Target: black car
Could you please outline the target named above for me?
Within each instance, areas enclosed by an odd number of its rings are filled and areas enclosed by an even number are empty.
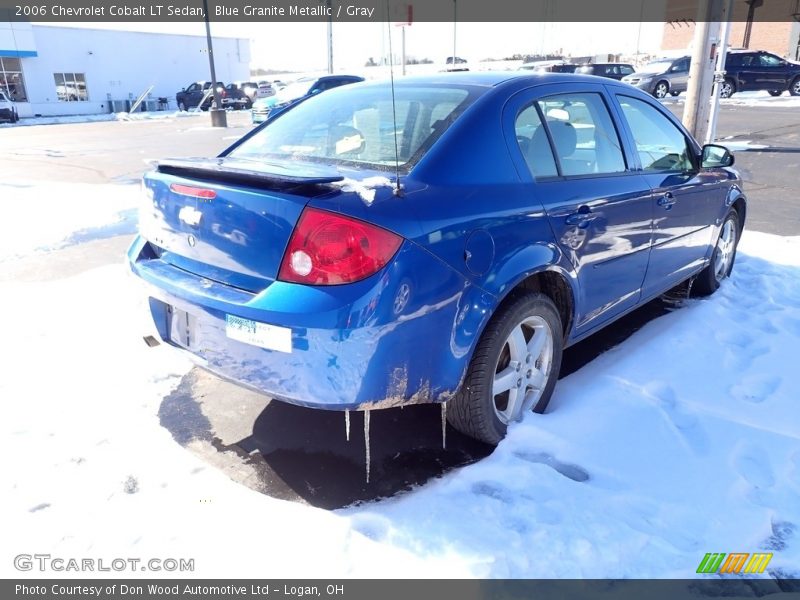
[[[625,76],[633,74],[635,70],[632,65],[624,63],[587,63],[577,67],[574,73],[592,75],[609,78],[616,80],[620,80]]]
[[[211,95],[207,93],[211,86],[211,81],[199,81],[191,84],[176,94],[176,100],[179,110],[187,110],[196,107],[202,103],[201,109],[206,110],[210,107],[212,102]],[[226,104],[225,100],[228,94],[224,84],[218,81],[216,85],[216,90],[218,98],[218,106],[221,107]]]
[[[563,64],[558,64],[552,65],[535,70],[538,72],[566,73],[572,73],[576,72],[578,66],[574,64],[565,63]]]
[[[787,89],[792,96],[800,96],[800,63],[791,62],[765,51],[733,50],[727,54],[725,66],[725,78],[720,88],[720,97],[727,98],[737,92],[763,90],[767,91],[774,96],[779,96]]]
[[[225,88],[226,95],[222,100],[222,107],[238,109],[247,109],[251,108],[258,89],[258,84],[251,82],[236,82],[228,84]]]

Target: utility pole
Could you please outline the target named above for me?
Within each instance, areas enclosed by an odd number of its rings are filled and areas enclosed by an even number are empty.
[[[333,47],[332,24],[332,0],[327,0],[327,6],[331,14],[329,15],[327,25],[327,35],[328,57],[328,65],[327,69],[329,74],[333,74]]]
[[[207,0],[203,0],[203,6],[205,18],[205,24],[211,80],[211,106],[209,112],[211,116],[211,124],[215,127],[227,127],[227,116],[225,110],[220,108],[218,103],[217,82],[210,29],[209,14]]]
[[[706,144],[713,143],[716,139],[716,131],[719,108],[719,97],[721,85],[724,81],[726,59],[729,43],[733,5],[733,0],[724,0],[723,17],[721,28],[719,48],[717,54],[716,68],[714,76],[714,82],[711,103],[709,122],[704,141]]]
[[[452,64],[451,66],[453,70],[456,68],[456,40],[457,18],[457,0],[453,0],[453,53]]]
[[[711,106],[710,102],[719,41],[724,0],[701,0],[696,21],[686,101],[682,123],[697,140],[704,140],[708,129]]]
[[[402,75],[405,76],[406,74],[406,47],[405,24],[400,26],[401,32],[401,47]]]

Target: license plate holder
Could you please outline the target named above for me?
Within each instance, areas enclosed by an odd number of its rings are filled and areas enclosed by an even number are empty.
[[[267,349],[287,353],[292,353],[291,329],[274,325],[267,324],[233,315],[226,314],[226,336],[230,339]]]

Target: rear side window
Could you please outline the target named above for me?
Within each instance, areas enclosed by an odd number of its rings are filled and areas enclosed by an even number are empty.
[[[623,113],[633,135],[636,148],[643,169],[648,171],[685,172],[694,168],[688,141],[681,130],[657,109],[646,102],[627,96],[618,96]]]
[[[624,65],[620,67],[620,69],[621,75],[626,76],[631,74],[635,72],[633,68],[632,67],[627,65]]]
[[[547,132],[542,122],[535,104],[531,104],[520,112],[515,123],[515,131],[518,144],[529,169],[534,178],[553,177],[559,175],[552,151]]]
[[[263,129],[231,152],[231,156],[254,160],[265,160],[273,158],[318,161],[328,163],[357,163],[378,167],[393,168],[395,164],[395,130],[397,134],[397,149],[401,166],[409,167],[417,162],[422,155],[470,103],[475,93],[466,88],[446,86],[397,86],[395,90],[396,110],[393,110],[390,86],[357,86],[345,85],[300,103],[277,118]]]
[[[568,176],[610,174],[626,171],[626,166],[619,138],[608,110],[600,94],[594,93],[576,93],[551,96],[537,101],[551,138],[561,175]]]

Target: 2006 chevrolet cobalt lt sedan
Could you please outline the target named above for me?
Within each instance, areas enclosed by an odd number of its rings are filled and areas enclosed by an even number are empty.
[[[731,272],[747,206],[731,154],[723,146],[700,146],[657,101],[632,86],[586,76],[555,74],[529,75],[459,73],[395,81],[357,83],[314,97],[253,131],[216,158],[164,161],[144,178],[140,234],[129,251],[130,267],[147,285],[153,321],[162,340],[189,353],[211,371],[288,403],[323,409],[363,410],[446,400],[449,423],[471,436],[496,445],[525,410],[544,411],[553,393],[564,347],[588,336],[643,303],[692,278],[694,292],[711,294]]]

